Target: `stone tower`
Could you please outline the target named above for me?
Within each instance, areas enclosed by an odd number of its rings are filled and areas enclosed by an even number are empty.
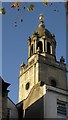
[[[56,44],[55,35],[50,33],[46,28],[44,24],[44,17],[41,13],[39,18],[40,22],[38,26],[38,29],[33,33],[31,37],[28,38],[28,62],[26,65],[24,62],[22,63],[20,68],[19,83],[19,102],[23,101],[23,116],[28,117],[52,118],[50,117],[54,118],[61,117],[62,114],[62,117],[66,117],[67,113],[66,104],[68,102],[67,99],[68,95],[67,90],[67,82],[66,71],[67,73],[65,61],[63,57],[63,55],[60,59],[60,61],[57,61],[56,58]],[[61,110],[65,105],[65,107],[62,112],[62,110]],[[61,108],[59,107],[56,106],[61,106]],[[59,105],[62,104],[63,106]],[[53,104],[54,102],[54,106]],[[59,117],[58,115],[59,113]],[[33,114],[30,114],[31,113]]]

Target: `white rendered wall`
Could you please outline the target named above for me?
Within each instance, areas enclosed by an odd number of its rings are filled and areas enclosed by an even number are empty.
[[[63,115],[58,115],[57,112],[57,99],[62,100],[60,101],[68,102],[67,98],[68,100],[68,92],[67,94],[66,92],[66,91],[56,88],[50,86],[46,88],[48,89],[44,97],[44,118],[63,118],[68,117]],[[68,114],[68,109],[67,112]],[[66,97],[66,93],[67,95]]]

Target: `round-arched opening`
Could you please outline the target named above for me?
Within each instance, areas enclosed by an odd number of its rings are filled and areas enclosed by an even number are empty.
[[[28,90],[30,86],[30,85],[29,81],[26,85],[26,90]]]
[[[51,86],[56,87],[56,81],[55,80],[51,80]]]
[[[50,54],[51,52],[50,48],[50,44],[51,43],[47,42],[47,53]]]
[[[33,43],[31,46],[31,56],[33,53]]]
[[[40,52],[44,51],[43,50],[42,43],[40,40],[37,45],[37,50],[39,46]]]

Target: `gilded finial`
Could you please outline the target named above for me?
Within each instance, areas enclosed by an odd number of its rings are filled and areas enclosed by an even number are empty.
[[[40,19],[40,22],[44,21],[44,17],[43,14],[40,14],[39,21]]]

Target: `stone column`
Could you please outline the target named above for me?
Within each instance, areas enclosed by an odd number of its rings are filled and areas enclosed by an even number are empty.
[[[36,53],[37,45],[37,38],[35,38],[35,43],[34,41],[35,45],[34,43],[35,50],[35,54]]]
[[[30,56],[30,50],[31,38],[29,36],[28,41],[28,59]]]
[[[51,44],[50,47],[50,54],[53,54],[53,48]]]
[[[45,52],[47,52],[47,40],[45,40]]]

